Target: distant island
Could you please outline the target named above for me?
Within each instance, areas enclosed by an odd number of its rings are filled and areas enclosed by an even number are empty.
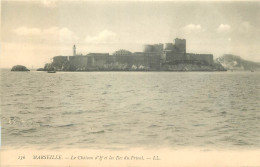
[[[31,71],[25,67],[26,66],[20,65],[16,65],[12,67],[11,71]]]
[[[255,62],[242,59],[240,56],[233,55],[229,54],[226,54],[216,59],[216,62],[220,64],[226,69],[232,71],[260,71],[260,62]]]
[[[144,45],[143,52],[132,52],[122,49],[115,52],[111,55],[108,53],[90,53],[86,55],[78,54],[76,52],[76,45],[73,46],[73,56],[56,56],[52,58],[52,62],[45,64],[44,68],[39,69],[39,71],[103,71],[227,71],[219,62],[214,62],[213,55],[211,54],[202,54],[186,53],[186,40],[182,39],[176,38],[174,43],[158,44],[148,45]]]

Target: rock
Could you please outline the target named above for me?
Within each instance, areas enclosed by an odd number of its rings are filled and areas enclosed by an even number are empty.
[[[225,68],[220,65],[222,64],[213,63],[215,64],[207,65],[191,64],[182,64],[168,65],[164,65],[163,68],[164,71],[226,71],[226,69]]]
[[[20,65],[15,65],[17,66],[13,66],[11,70],[12,71],[31,71],[28,69],[24,66]]]
[[[35,71],[45,71],[44,68],[39,68]]]

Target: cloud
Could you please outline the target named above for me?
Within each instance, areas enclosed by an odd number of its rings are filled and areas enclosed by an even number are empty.
[[[231,26],[227,24],[220,24],[217,30],[219,32],[227,32],[231,31]]]
[[[115,43],[117,40],[117,34],[111,31],[107,30],[104,30],[95,36],[88,36],[85,38],[85,42],[88,43]]]
[[[21,26],[23,27],[19,27],[14,30],[14,32],[18,35],[24,36],[25,34],[25,36],[28,35],[40,35],[41,34],[41,30],[37,28],[28,28],[25,26]]]
[[[61,28],[55,27],[51,27],[47,29],[43,29],[42,31],[42,34],[45,36],[59,36],[60,41],[63,42],[75,42],[79,40],[79,39],[75,33],[69,29],[65,27]]]
[[[56,37],[57,38],[62,42],[75,42],[79,39],[76,34],[69,29],[65,27],[60,28],[58,27],[52,27],[44,29],[34,28],[27,27],[25,26],[21,26],[23,27],[19,27],[13,30],[14,33],[20,36],[27,36],[34,37],[42,39],[48,39],[52,40]]]
[[[59,38],[63,41],[78,41],[79,38],[75,35],[76,34],[67,28],[61,28],[59,31],[60,37],[62,38]]]
[[[53,8],[57,6],[57,4],[58,0],[42,0],[41,3],[46,7]]]
[[[181,29],[185,32],[184,33],[188,34],[193,33],[197,33],[205,31],[205,28],[204,30],[200,24],[189,24],[187,25]]]

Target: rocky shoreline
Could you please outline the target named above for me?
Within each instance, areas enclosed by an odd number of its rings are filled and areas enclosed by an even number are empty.
[[[213,65],[201,64],[169,64],[161,65],[163,66],[159,69],[155,69],[140,65],[135,65],[129,66],[126,64],[108,64],[98,68],[87,68],[81,67],[81,68],[74,65],[72,69],[70,65],[63,66],[62,68],[57,68],[54,64],[50,63],[46,64],[44,68],[40,68],[36,70],[39,71],[49,71],[78,72],[82,72],[101,71],[131,71],[135,72],[142,71],[159,71],[157,72],[164,71],[174,71],[178,72],[193,71],[227,71],[221,64],[217,63],[211,64]]]

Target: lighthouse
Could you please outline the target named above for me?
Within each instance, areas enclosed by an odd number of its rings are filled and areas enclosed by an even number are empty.
[[[77,46],[73,45],[73,56],[76,56],[76,47]]]

